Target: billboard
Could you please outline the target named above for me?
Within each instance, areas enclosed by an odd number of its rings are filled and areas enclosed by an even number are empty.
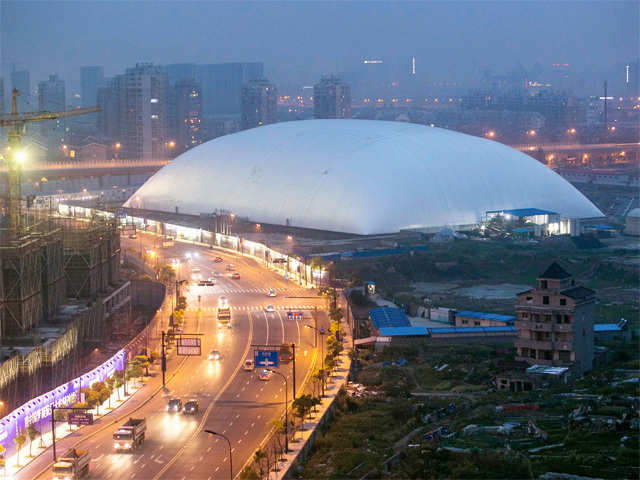
[[[83,426],[86,425],[93,425],[93,414],[88,412],[70,412],[67,417],[67,422],[71,425]]]
[[[197,337],[178,337],[177,342],[177,354],[180,356],[201,356],[201,339]]]

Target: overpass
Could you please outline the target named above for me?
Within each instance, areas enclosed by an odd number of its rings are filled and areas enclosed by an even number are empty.
[[[116,159],[108,161],[101,161],[51,162],[32,164],[27,163],[23,167],[23,177],[27,179],[31,178],[38,179],[45,176],[48,179],[71,178],[76,178],[100,176],[111,176],[142,173],[153,173],[171,161],[170,159],[151,159],[139,160]],[[7,171],[6,164],[0,167],[0,175],[5,175]]]
[[[623,151],[640,151],[640,143],[636,142],[634,143],[614,143],[592,144],[564,144],[560,143],[542,144],[532,144],[512,145],[513,148],[523,152],[529,152],[541,149],[546,153],[562,153],[581,152],[581,153],[610,151],[614,152]]]

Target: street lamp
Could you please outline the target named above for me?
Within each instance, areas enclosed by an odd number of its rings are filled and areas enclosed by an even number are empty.
[[[288,453],[288,424],[288,398],[287,394],[288,390],[288,384],[286,376],[280,372],[270,369],[265,369],[274,374],[280,375],[284,379],[285,385],[285,453]]]
[[[233,475],[232,456],[231,443],[229,439],[223,434],[207,429],[203,430],[209,434],[219,436],[223,438],[227,441],[229,448],[229,453],[230,473],[230,479],[233,480]]]
[[[318,328],[310,325],[304,324],[305,328],[309,328],[314,330],[321,335],[321,349],[322,371],[322,396],[324,397],[325,392],[324,383],[324,336],[326,332],[323,327]],[[316,343],[316,349],[317,347],[317,341]]]

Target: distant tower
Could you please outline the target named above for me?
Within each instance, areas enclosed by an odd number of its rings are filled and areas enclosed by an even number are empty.
[[[65,110],[66,104],[66,99],[65,82],[55,74],[49,76],[48,80],[39,82],[38,85],[38,110],[43,111],[55,112]],[[64,119],[58,119],[42,122],[40,125],[41,134],[47,139],[47,143],[52,147],[61,142],[65,132],[65,126]]]
[[[314,85],[314,92],[313,96],[314,108],[314,117],[317,119],[322,119],[351,118],[351,91],[350,86],[335,76],[323,76],[318,84]]]
[[[80,72],[81,76],[81,103],[83,107],[90,107],[98,104],[98,92],[100,88],[104,87],[104,76],[103,67],[99,66],[87,66],[81,68]],[[92,124],[95,128],[97,122],[98,114],[92,114],[92,115],[85,117],[85,121]]]
[[[36,106],[32,104],[31,100],[30,79],[30,75],[28,70],[20,70],[16,71],[14,70],[11,74],[11,90],[16,89],[19,91],[20,95],[17,100],[18,111],[24,112],[25,111],[32,111],[36,110]]]
[[[413,56],[411,62],[411,74],[414,75],[416,74],[416,63],[415,56]]]
[[[170,125],[171,130],[169,137],[175,139],[178,151],[174,153],[180,153],[196,146],[202,143],[203,136],[202,113],[202,99],[200,85],[194,78],[178,80],[174,88],[176,100],[175,103],[175,121],[174,125]]]
[[[266,79],[262,78],[251,81],[243,86],[241,98],[241,129],[248,129],[263,125],[276,123],[277,119],[277,90],[275,85]]]

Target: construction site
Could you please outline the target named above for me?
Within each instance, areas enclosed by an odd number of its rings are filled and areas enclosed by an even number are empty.
[[[14,90],[11,114],[0,117],[0,127],[8,127],[8,147],[0,158],[9,167],[2,184],[3,195],[0,213],[0,403],[4,413],[80,374],[90,363],[91,354],[104,348],[110,322],[129,314],[130,299],[129,282],[120,279],[120,236],[115,220],[98,217],[84,219],[66,218],[49,211],[31,208],[21,194],[21,164],[25,160],[20,140],[26,123],[94,112],[96,108],[79,109],[58,113],[45,112],[18,114],[16,104],[18,92]]]

